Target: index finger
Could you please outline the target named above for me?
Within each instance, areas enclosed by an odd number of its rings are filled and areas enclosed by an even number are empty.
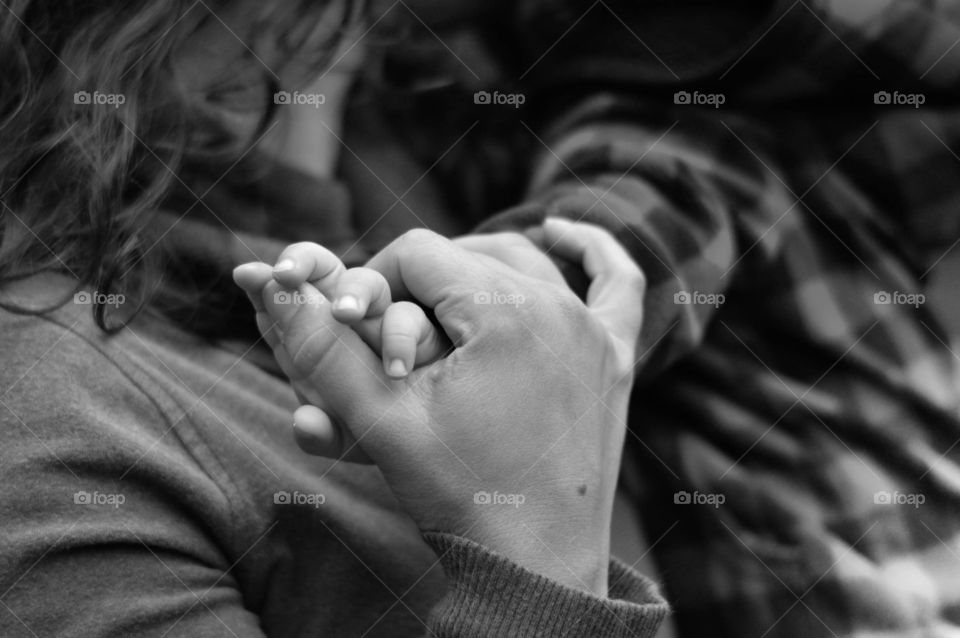
[[[543,225],[544,237],[549,250],[582,265],[584,271],[591,280],[587,295],[587,306],[612,335],[630,346],[631,351],[635,350],[642,326],[643,316],[643,306],[646,284],[643,272],[619,241],[601,227],[585,223],[575,223],[559,218],[548,218]]]

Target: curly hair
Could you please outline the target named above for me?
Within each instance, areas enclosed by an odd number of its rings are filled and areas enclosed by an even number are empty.
[[[104,293],[121,293],[133,300],[120,315],[111,305],[93,304],[96,323],[107,332],[119,329],[147,303],[163,276],[162,256],[149,248],[148,223],[185,164],[194,161],[230,161],[243,155],[274,117],[273,97],[281,69],[318,70],[328,64],[344,29],[358,16],[356,1],[180,0],[9,0],[0,11],[0,59],[6,60],[0,76],[0,286],[45,271],[63,272],[77,278],[77,290],[87,284]],[[226,28],[236,41],[235,51],[210,57],[209,82],[198,90],[178,58],[213,28]],[[250,115],[259,125],[243,136],[230,129],[228,113]]]

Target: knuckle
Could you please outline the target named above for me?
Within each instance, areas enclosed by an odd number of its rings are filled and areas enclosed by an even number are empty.
[[[516,232],[503,232],[490,236],[497,240],[498,244],[506,247],[519,248],[527,248],[535,245],[525,236]]]
[[[604,227],[593,223],[580,221],[576,224],[592,242],[600,244],[607,243],[614,243],[617,241],[611,233]]]
[[[395,315],[393,314],[405,316],[416,317],[424,314],[423,308],[415,303],[406,300],[402,300],[393,303],[390,308],[390,314]]]
[[[323,250],[322,246],[313,242],[303,241],[301,242],[297,242],[290,245],[285,249],[284,253],[291,252],[301,252],[310,251]]]
[[[436,233],[425,228],[415,228],[405,232],[399,237],[398,241],[405,245],[412,246],[420,246],[434,241],[438,237]]]
[[[335,289],[338,294],[356,294],[365,295],[370,292],[371,284],[371,280],[362,273],[354,269],[349,269],[340,273],[336,280],[336,284]]]

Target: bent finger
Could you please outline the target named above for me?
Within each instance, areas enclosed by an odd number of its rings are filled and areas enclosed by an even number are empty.
[[[565,219],[549,218],[544,222],[544,234],[552,252],[582,265],[584,271],[591,280],[587,296],[587,305],[612,335],[635,349],[642,326],[644,296],[646,288],[646,281],[642,271],[626,250],[608,231],[592,224],[571,222]]]
[[[333,315],[340,321],[347,323],[352,323],[367,317],[375,317],[383,315],[392,300],[390,287],[383,275],[370,268],[359,267],[346,270],[340,275],[333,297]]]
[[[369,458],[353,437],[349,430],[337,424],[326,411],[313,405],[306,404],[300,406],[294,413],[294,438],[299,447],[308,454],[358,463],[372,463]]]
[[[381,342],[383,365],[387,374],[394,378],[405,378],[417,365],[435,360],[441,356],[446,349],[446,339],[438,328],[434,325],[421,307],[411,302],[398,302],[389,306],[384,315],[381,327]]]
[[[284,249],[272,271],[273,278],[284,287],[295,288],[304,283],[310,283],[328,297],[332,297],[339,277],[346,269],[341,261],[331,250],[312,242],[300,242],[289,246]]]

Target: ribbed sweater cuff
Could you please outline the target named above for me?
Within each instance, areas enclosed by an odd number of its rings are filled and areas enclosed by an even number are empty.
[[[443,533],[425,533],[424,538],[438,555],[449,582],[448,593],[431,613],[431,632],[443,638],[465,638],[499,636],[565,636],[619,638],[644,638],[654,636],[668,609],[655,584],[616,559],[610,561],[608,598],[602,598],[561,584],[526,569],[503,556],[465,538]]]

